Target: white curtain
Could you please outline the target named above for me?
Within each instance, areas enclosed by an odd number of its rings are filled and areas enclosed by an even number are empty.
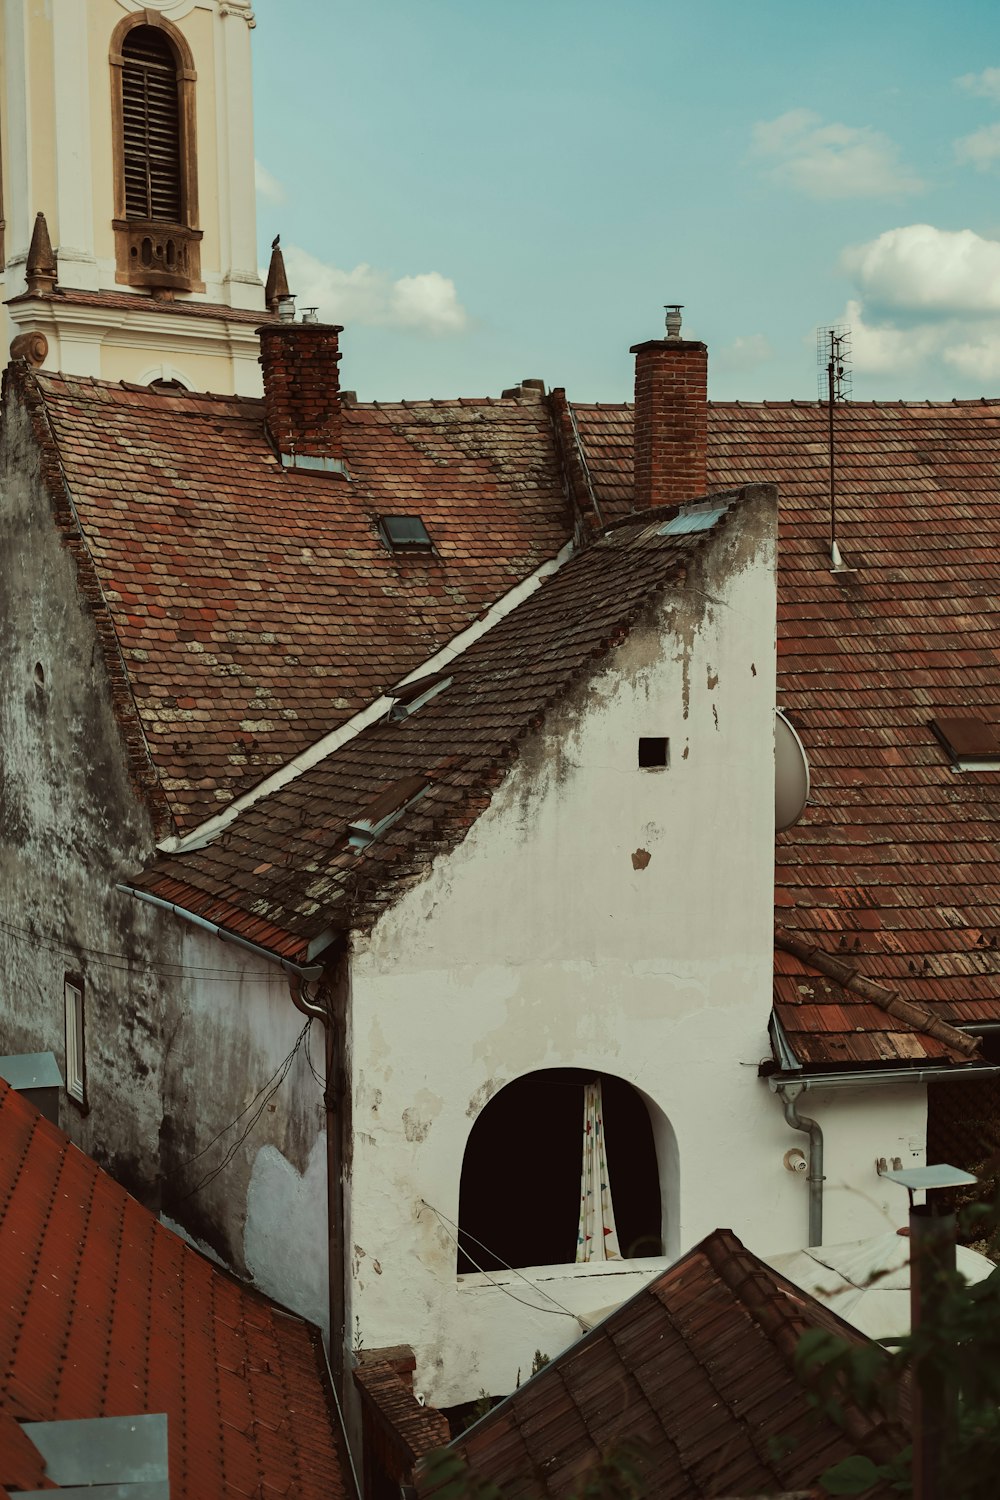
[[[602,1093],[600,1080],[596,1079],[584,1086],[583,1155],[581,1186],[581,1204],[576,1263],[621,1259],[608,1175],[603,1124]]]

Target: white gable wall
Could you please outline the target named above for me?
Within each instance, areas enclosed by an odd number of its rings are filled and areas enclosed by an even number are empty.
[[[464,841],[391,909],[357,948],[353,968],[354,1157],[348,1241],[354,1246],[349,1327],[365,1347],[411,1342],[418,1357],[417,1385],[438,1405],[509,1390],[537,1347],[552,1355],[581,1331],[575,1319],[553,1311],[533,1313],[475,1274],[458,1281],[451,1221],[458,1221],[462,1158],[470,1128],[488,1099],[509,1081],[542,1068],[576,1067],[616,1074],[636,1086],[662,1111],[659,1148],[667,1251],[672,1257],[722,1222],[756,1242],[802,1242],[805,1218],[803,1186],[782,1169],[782,1153],[796,1142],[756,1072],[767,1043],[772,967],[774,630],[773,502],[759,496],[726,530],[686,583],[669,591],[652,623],[634,631],[593,680],[577,688],[522,749],[521,758]],[[634,1291],[659,1260],[528,1272],[573,1311],[593,1311]],[[637,770],[637,737],[669,735],[669,770]],[[528,1301],[545,1301],[509,1275],[510,1290]]]

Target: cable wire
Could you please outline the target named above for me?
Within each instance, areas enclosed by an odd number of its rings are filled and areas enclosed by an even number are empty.
[[[256,1099],[260,1099],[259,1107],[238,1138],[227,1150],[221,1162],[207,1173],[197,1184],[182,1196],[180,1201],[185,1201],[211,1183],[234,1159],[237,1153],[259,1121],[267,1105],[275,1095],[287,1076],[296,1055],[303,1043],[311,1024],[311,1019],[304,1025],[291,1051],[276,1072],[247,1108],[251,1107]],[[224,1129],[231,1128],[235,1120]],[[237,1119],[247,1112],[246,1108]]]
[[[437,1215],[444,1225],[451,1225],[461,1234],[472,1240],[515,1274],[528,1286],[554,1304],[551,1308],[529,1303],[522,1298],[518,1297],[500,1282],[494,1281],[490,1273],[480,1266],[466,1248],[460,1242],[446,1227],[445,1231],[456,1246],[472,1263],[480,1273],[486,1276],[489,1283],[517,1302],[531,1310],[568,1316],[579,1324],[580,1317],[566,1308],[541,1287],[532,1282],[514,1267],[510,1266],[498,1255],[482,1242],[457,1225],[432,1204],[421,1198],[421,1203]]]
[[[233,969],[213,966],[190,966],[179,963],[136,963],[125,954],[91,948],[82,944],[71,945],[54,939],[47,939],[27,929],[0,919],[0,930],[16,937],[27,937],[34,946],[53,952],[73,956],[80,954],[99,960],[103,969],[132,975],[155,974],[168,979],[180,979],[186,976],[197,978],[205,982],[232,982]],[[276,982],[271,975],[241,974],[241,981],[270,984]],[[107,960],[122,960],[118,964]]]

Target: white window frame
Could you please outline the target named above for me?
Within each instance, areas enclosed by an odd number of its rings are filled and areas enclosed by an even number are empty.
[[[86,1103],[84,992],[83,979],[68,975],[64,979],[65,1057],[66,1079],[66,1089],[69,1097],[83,1107]]]

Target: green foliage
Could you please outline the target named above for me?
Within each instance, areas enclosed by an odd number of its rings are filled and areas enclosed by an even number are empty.
[[[645,1448],[641,1443],[626,1439],[613,1444],[588,1472],[572,1500],[643,1500],[652,1495]],[[422,1488],[433,1488],[434,1500],[514,1500],[525,1492],[534,1494],[529,1481],[506,1493],[491,1483],[470,1475],[465,1459],[451,1449],[439,1449],[425,1456],[420,1462],[419,1473]]]
[[[420,1474],[422,1483],[435,1486],[435,1500],[503,1500],[502,1492],[494,1485],[486,1481],[477,1480],[469,1474],[466,1462],[460,1455],[449,1449],[437,1449],[427,1454],[421,1461]]]
[[[797,1367],[815,1402],[829,1418],[843,1425],[846,1400],[870,1414],[899,1419],[899,1393],[904,1382],[921,1371],[948,1394],[952,1416],[942,1458],[941,1493],[955,1500],[996,1500],[1000,1468],[1000,1267],[985,1280],[969,1287],[958,1273],[936,1273],[926,1300],[928,1310],[917,1331],[898,1341],[891,1352],[872,1345],[857,1346],[819,1329],[811,1330],[799,1341]],[[890,1463],[879,1464],[857,1454],[827,1471],[819,1480],[828,1495],[865,1495],[879,1482],[901,1494],[913,1493],[910,1471],[911,1451],[908,1447]],[[962,1231],[995,1242],[1000,1218],[1000,1200],[992,1205],[972,1204],[961,1212]]]

